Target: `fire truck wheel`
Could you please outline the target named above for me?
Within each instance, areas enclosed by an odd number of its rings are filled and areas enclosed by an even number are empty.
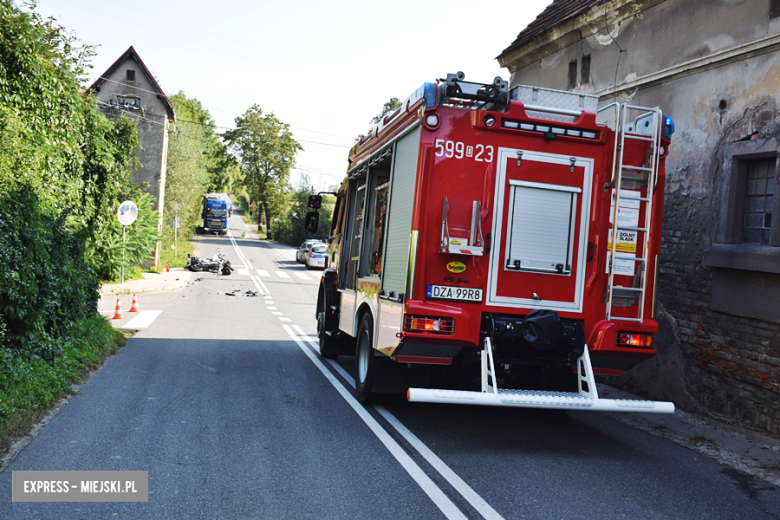
[[[339,350],[336,338],[332,336],[325,334],[324,315],[324,311],[320,311],[318,314],[318,325],[319,349],[321,357],[329,359],[337,359],[339,352]]]
[[[373,321],[370,313],[365,313],[361,321],[357,338],[355,381],[358,401],[364,404],[368,404],[376,401],[378,395],[371,390],[375,384],[377,379],[381,377],[382,366],[378,361],[374,354],[373,341]]]

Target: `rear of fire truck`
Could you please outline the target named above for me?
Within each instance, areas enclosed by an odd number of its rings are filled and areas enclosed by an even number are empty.
[[[334,267],[323,277],[323,304],[318,308],[338,314],[342,353],[355,353],[358,397],[367,403],[383,392],[406,391],[409,401],[546,408],[671,413],[672,403],[599,399],[593,375],[618,375],[654,354],[656,273],[660,246],[665,156],[674,123],[659,110],[615,103],[599,110],[595,96],[524,86],[510,88],[499,77],[491,84],[469,83],[460,72],[421,89],[423,93],[406,101],[402,110],[418,109],[403,135],[416,142],[410,154],[381,140],[381,127],[371,133],[377,146],[353,150],[353,166],[339,198],[343,215],[333,222],[370,216],[370,222],[393,226],[393,212],[403,196],[411,207],[406,255],[387,254],[374,268],[376,279],[360,279],[341,258],[355,253],[341,235],[333,242]],[[406,292],[387,293],[383,277],[395,271],[391,263],[404,263]],[[393,165],[414,155],[414,174],[401,187]],[[387,174],[372,182],[372,168],[381,167],[382,152],[389,156]],[[385,187],[388,201],[371,204],[367,192]],[[350,232],[369,233],[369,226],[361,219]],[[354,303],[343,279],[356,281]]]

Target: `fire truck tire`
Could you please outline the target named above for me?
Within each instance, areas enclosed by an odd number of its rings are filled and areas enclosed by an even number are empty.
[[[375,356],[373,345],[373,321],[370,314],[366,313],[362,317],[357,338],[355,373],[356,390],[358,401],[364,404],[376,402],[378,395],[373,389],[377,384],[378,380],[384,376],[385,367],[381,362],[390,360],[383,360]]]
[[[318,312],[318,325],[319,349],[321,357],[328,359],[336,359],[339,354],[339,346],[336,337],[334,337],[325,333],[324,319],[324,312]]]

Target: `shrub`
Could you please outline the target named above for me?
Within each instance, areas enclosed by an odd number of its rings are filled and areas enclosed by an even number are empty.
[[[66,338],[73,323],[96,312],[99,285],[95,273],[85,260],[83,252],[83,239],[64,225],[70,210],[57,214],[43,207],[36,192],[31,187],[21,187],[10,192],[0,194],[0,327],[4,331],[0,338],[0,347],[25,352],[49,359],[60,353],[59,340]]]
[[[9,349],[0,349],[0,427],[5,427],[15,419],[21,411],[46,408],[64,392],[68,391],[71,383],[78,381],[80,372],[94,367],[101,362],[104,357],[111,354],[124,344],[124,339],[120,332],[113,329],[108,321],[102,316],[96,314],[76,321],[71,330],[71,335],[60,343],[61,354],[49,361],[33,354],[15,352]]]

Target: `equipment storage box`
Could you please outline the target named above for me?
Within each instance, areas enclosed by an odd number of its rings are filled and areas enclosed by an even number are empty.
[[[546,119],[552,119],[572,122],[583,111],[597,112],[598,106],[598,96],[522,85],[517,85],[510,90],[510,99],[522,102],[531,117],[538,117]],[[536,114],[533,109],[535,107],[555,110],[554,115],[544,109],[544,114]],[[561,112],[569,112],[567,114]]]

